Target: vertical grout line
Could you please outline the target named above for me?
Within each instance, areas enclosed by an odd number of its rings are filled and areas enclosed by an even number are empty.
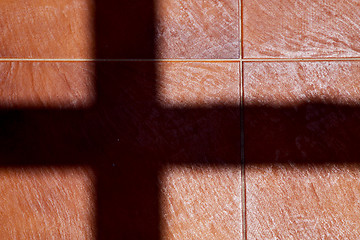
[[[240,174],[241,186],[240,192],[241,190],[241,205],[242,231],[242,239],[245,240],[247,239],[247,235],[246,212],[246,196],[245,173],[245,169],[244,146],[244,90],[243,67],[243,26],[242,28],[243,20],[243,4],[242,0],[239,0],[238,5],[238,14],[239,22],[238,20],[239,28],[239,53],[240,51],[239,61],[240,93],[240,150],[241,172]]]
[[[239,0],[239,27],[240,43],[240,60],[243,60],[244,51],[243,48],[243,0]]]
[[[246,213],[246,194],[245,173],[245,168],[244,141],[244,89],[243,68],[243,62],[241,61],[239,62],[240,78],[240,139],[241,147],[240,145],[241,172],[241,202],[242,224],[242,228],[243,240],[247,240],[247,234]]]
[[[242,58],[242,22],[241,24],[242,20],[242,12],[241,8],[242,8],[241,0],[238,0],[238,29],[239,45],[239,60],[243,59]]]

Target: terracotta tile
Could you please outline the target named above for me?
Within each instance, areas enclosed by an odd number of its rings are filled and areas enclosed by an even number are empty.
[[[359,18],[358,13],[360,9],[360,5],[357,1],[315,0],[303,0],[299,1],[295,0],[284,1],[272,0],[268,1],[258,0],[245,0],[243,3],[243,26],[244,55],[246,58],[269,57],[293,58],[312,57],[360,57],[360,47],[358,39]]]
[[[156,53],[158,57],[167,58],[238,58],[240,44],[239,40],[238,15],[238,0],[228,0],[218,1],[214,0],[206,1],[197,1],[187,0],[183,1],[163,0],[155,0],[157,21],[156,24]]]
[[[32,0],[20,5],[15,1],[1,1],[0,26],[2,30],[0,37],[0,57],[7,58],[113,58],[198,58],[237,58],[239,54],[238,11],[238,0],[214,1],[200,3],[188,0],[180,3],[171,0],[137,1],[124,1],[76,0],[54,1]]]
[[[1,194],[0,201],[1,208],[0,213],[0,225],[1,223],[0,236],[1,239],[95,239],[95,219],[94,176],[91,171],[85,167],[76,167],[58,168],[43,167],[39,168],[0,168],[0,190]]]
[[[161,200],[161,239],[242,239],[241,213],[240,180],[240,166],[236,167],[221,167],[193,166],[169,166],[163,169],[161,180],[162,190],[160,199]]]
[[[207,63],[187,62],[185,63],[172,63],[162,64],[161,67],[157,68],[157,76],[159,76],[156,89],[157,89],[156,95],[160,105],[166,108],[191,108],[202,107],[209,108],[219,106],[231,106],[235,107],[240,105],[239,80],[239,63]]]
[[[360,198],[359,163],[351,165],[309,165],[305,166],[291,165],[267,165],[259,166],[253,165],[246,168],[246,186],[247,232],[248,239],[357,239],[360,233],[359,220],[360,209],[359,202]]]
[[[262,63],[244,63],[245,105],[245,142],[247,214],[248,237],[252,239],[267,238],[293,238],[297,239],[336,238],[356,239],[360,231],[356,215],[360,196],[356,189],[358,184],[358,161],[360,129],[357,124],[360,119],[360,112],[358,94],[360,90],[356,81],[360,71],[360,64],[356,62],[342,62]]]
[[[138,1],[96,1],[96,30],[97,56],[101,58],[214,58],[237,58],[239,54],[238,11],[238,0],[212,1],[202,1],[202,2],[187,0],[183,1],[163,0],[157,0],[149,1],[142,0]]]
[[[46,62],[2,62],[0,65],[0,108],[56,108],[61,109],[82,108],[91,106],[96,101],[95,76],[95,65],[92,63],[82,63]]]
[[[93,20],[94,6],[91,0],[66,0],[60,1],[52,0],[48,1],[40,0],[32,0],[21,3],[12,0],[0,1],[0,27],[1,31],[0,38],[0,57],[5,58],[90,58],[94,57],[94,27]]]
[[[174,71],[170,75],[177,82],[176,77],[182,78],[182,71],[193,71],[186,80],[194,86],[202,86],[194,82],[203,80],[214,73],[211,65],[222,74],[215,74],[216,78],[225,78],[229,83],[238,82],[238,63],[192,63],[160,63],[148,62],[108,63],[102,62],[95,65],[96,87],[96,100],[90,107],[77,109],[45,108],[38,109],[24,108],[10,109],[0,111],[0,162],[1,166],[81,165],[92,166],[95,171],[97,179],[97,234],[100,239],[159,239],[161,219],[159,215],[159,207],[160,197],[159,174],[164,165],[181,164],[203,166],[239,166],[240,144],[239,107],[218,101],[216,105],[189,107],[165,107],[160,104],[166,104],[167,98],[160,100],[156,92],[170,80],[162,82],[162,74],[157,74],[166,71]],[[204,100],[208,94],[213,97],[215,86],[211,85],[201,91],[195,88],[189,89],[202,94]],[[218,191],[220,197],[233,191],[234,185],[225,190],[222,184]],[[180,91],[178,96],[175,92],[170,99],[185,98],[184,91]],[[234,219],[231,210],[220,217]],[[213,189],[221,174],[215,171]],[[235,97],[239,90],[236,86],[230,94]],[[75,68],[80,68],[80,63],[71,63]],[[228,178],[229,174],[226,170],[223,178]],[[214,82],[224,82],[215,78]],[[214,200],[208,200],[213,204]]]
[[[357,152],[360,133],[360,129],[357,125],[360,115],[360,102],[359,95],[360,89],[357,83],[357,77],[360,72],[360,62],[305,62],[303,63],[246,63],[244,70],[246,106],[246,112],[245,116],[247,120],[246,132],[247,155],[252,162],[287,161],[333,162],[344,161],[357,161]]]

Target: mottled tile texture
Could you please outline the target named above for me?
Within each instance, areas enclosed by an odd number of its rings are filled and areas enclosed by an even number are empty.
[[[360,18],[358,14],[360,10],[360,4],[358,1],[348,0],[341,1],[335,0],[290,0],[286,1],[272,0],[245,0],[243,3],[243,37],[244,57],[248,58],[267,57],[295,58],[308,57],[360,57],[360,45],[358,40],[358,36],[360,24]]]
[[[0,67],[0,201],[0,239],[242,239],[240,159],[240,62],[1,62]],[[360,111],[359,62],[244,62],[243,69],[245,102],[246,222],[247,239],[356,239],[360,235],[359,208],[360,196],[359,187]],[[210,1],[137,0],[133,1],[67,0],[58,2],[54,1],[31,0],[21,3],[11,0],[0,1],[0,58],[74,58],[149,59],[159,58],[236,59],[240,57],[239,0]],[[243,58],[294,58],[359,57],[359,3],[355,1],[317,0],[284,1],[242,0]]]
[[[245,105],[245,141],[246,171],[246,203],[248,238],[253,239],[272,238],[301,239],[321,239],[325,238],[346,239],[356,239],[360,232],[357,214],[360,196],[357,190],[359,169],[358,165],[360,134],[358,123],[360,119],[357,79],[360,72],[359,62],[304,62],[300,63],[244,63]]]
[[[47,1],[41,0],[33,0],[23,1],[20,5],[18,1],[10,0],[0,1],[0,27],[1,31],[0,38],[0,57],[5,58],[94,58],[94,39],[95,41],[93,18],[94,20],[94,6],[93,1],[85,0],[64,0],[60,1],[52,0]]]
[[[238,5],[238,0],[214,1],[197,1],[147,0],[127,1],[73,0],[57,1],[29,0],[19,5],[17,1],[7,0],[0,2],[0,28],[2,32],[0,36],[0,57],[7,58],[55,58],[59,59],[78,58],[172,58],[239,58]]]
[[[207,76],[213,75],[214,69],[218,72],[209,82],[227,82],[235,87],[231,90],[225,88],[224,91],[234,98],[239,93],[238,64],[232,63],[168,63],[142,62],[110,63],[98,62],[95,67],[96,99],[91,105],[84,108],[63,109],[67,104],[59,103],[51,108],[44,107],[36,109],[26,107],[2,109],[0,113],[0,165],[13,167],[20,165],[27,167],[48,165],[52,166],[77,165],[91,165],[96,173],[96,222],[95,231],[99,239],[159,239],[160,233],[161,215],[159,175],[164,165],[179,164],[205,166],[209,165],[240,166],[240,144],[239,105],[228,106],[219,100],[211,108],[204,106],[166,108],[160,104],[170,105],[180,98],[191,102],[194,98],[187,99],[182,88],[171,93],[160,100],[157,91],[172,84],[169,77],[176,83],[180,82],[179,77],[183,80],[190,96],[198,95],[200,99],[213,99],[215,90],[222,96],[222,88],[211,85],[204,87],[198,81],[208,80]],[[193,180],[191,174],[183,177],[184,182],[189,181],[200,188],[205,179],[214,179],[211,188],[214,193],[218,192],[217,196],[202,194],[196,191],[188,193],[195,201],[207,198],[212,208],[198,213],[214,217],[206,220],[212,227],[204,226],[203,231],[208,231],[209,236],[222,235],[227,227],[234,223],[224,224],[220,230],[214,226],[222,219],[229,219],[235,221],[241,210],[235,207],[235,200],[230,200],[229,207],[220,206],[225,212],[215,207],[214,203],[218,197],[224,199],[238,197],[238,178],[232,180],[229,176],[236,176],[232,172],[210,171],[201,174],[204,178]],[[192,226],[192,219],[182,218],[185,222],[174,230],[170,226],[167,231],[187,232]],[[69,74],[74,70],[87,73],[89,69],[82,70],[83,63],[64,63]],[[50,81],[77,80],[75,73],[62,78],[53,73],[54,78],[44,77]],[[182,79],[184,71],[191,72],[186,79]],[[172,215],[169,221],[174,222],[181,221]],[[219,179],[229,182],[228,189]],[[72,216],[70,212],[69,221],[76,221]],[[239,232],[235,229],[231,236]],[[33,64],[27,63],[30,70]],[[21,74],[25,70],[18,68]],[[30,231],[29,238],[34,237]],[[26,77],[20,79],[26,82]],[[168,73],[156,75],[160,72]],[[37,77],[38,81],[43,78]]]
[[[157,18],[156,27],[156,56],[163,58],[235,58],[239,58],[239,52],[240,46],[239,41],[238,0],[225,0],[219,1],[215,0],[199,1],[187,0],[183,1],[163,0],[155,0],[155,9]]]
[[[360,168],[359,164],[343,164],[339,163],[335,165],[277,165],[247,166],[246,171],[246,201],[247,233],[248,239],[357,239],[360,233],[360,221],[358,217],[360,213]]]
[[[48,167],[32,168],[0,168],[0,225],[1,223],[0,236],[1,239],[95,239],[96,210],[94,194],[95,190],[94,175],[91,170],[84,167],[66,167],[52,168]]]
[[[246,63],[244,67],[246,115],[246,127],[247,161],[252,162],[293,161],[324,162],[357,161],[360,138],[360,129],[357,123],[360,119],[359,94],[360,88],[356,82],[360,72],[360,66],[358,62],[323,62],[319,63],[304,62],[302,63]]]
[[[158,77],[156,92],[158,103],[165,108],[197,108],[195,107],[209,108],[219,106],[224,106],[235,107],[240,105],[239,80],[239,63],[205,63],[188,62],[184,63],[172,63],[162,64],[156,69]]]
[[[95,64],[91,63],[80,63],[50,62],[2,62],[0,65],[0,108],[14,109],[25,108],[37,108],[69,109],[89,107],[95,103],[96,99]]]
[[[240,208],[241,202],[240,171],[240,167],[202,166],[191,166],[172,165],[164,168],[161,174],[161,183],[162,187],[161,192],[161,239],[241,239],[241,225],[242,221]]]

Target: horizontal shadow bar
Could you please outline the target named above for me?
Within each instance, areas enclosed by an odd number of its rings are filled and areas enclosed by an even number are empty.
[[[350,106],[338,104],[314,103],[307,103],[294,106],[283,107],[259,106],[249,106],[245,107],[245,159],[247,165],[256,164],[291,163],[298,164],[325,164],[330,163],[337,164],[350,163],[348,162],[356,163],[360,161],[360,106]]]
[[[144,105],[134,104],[105,107],[101,105],[85,110],[0,110],[0,151],[2,156],[0,165],[54,165],[103,164],[113,162],[112,158],[142,153],[148,159],[155,159],[157,163],[192,164],[240,164],[240,107],[221,107],[181,109],[163,109],[154,102],[149,105],[147,101]],[[358,162],[360,143],[360,107],[332,104],[310,103],[292,107],[269,107],[253,106],[244,108],[245,156],[246,164],[259,164],[289,162],[308,164]]]

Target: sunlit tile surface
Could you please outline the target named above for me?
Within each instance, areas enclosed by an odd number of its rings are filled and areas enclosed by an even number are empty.
[[[157,69],[156,69],[158,77],[156,93],[160,105],[165,108],[194,108],[198,107],[206,108],[226,106],[227,107],[239,107],[240,103],[240,95],[239,90],[240,86],[239,67],[239,63],[205,63],[188,62],[184,63],[166,63],[157,65]]]
[[[273,0],[243,0],[243,37],[244,57],[248,58],[265,57],[299,58],[304,57],[360,57],[360,45],[358,40],[358,36],[360,24],[360,18],[358,13],[360,10],[360,4],[358,1],[348,0],[341,1],[335,0],[289,0],[285,1]]]
[[[359,57],[360,47],[358,39],[360,5],[356,1],[314,0],[286,1],[268,0],[181,1],[167,0],[109,1],[87,0],[44,1],[32,0],[21,3],[11,0],[0,1],[0,111],[0,205],[0,239],[241,239],[246,229],[248,239],[356,239],[360,232],[358,217],[360,199],[358,154],[360,147],[360,89],[358,82],[360,65],[358,61],[270,62],[243,62],[239,61],[241,45],[244,58],[323,58]],[[241,189],[241,157],[240,78],[244,80],[244,137],[246,172],[245,189]],[[78,62],[12,62],[3,58],[46,58],[53,59],[96,58],[102,61]],[[157,58],[174,58],[178,60],[153,61]],[[242,200],[242,190],[246,191],[246,205]],[[189,59],[208,59],[201,62]]]
[[[196,105],[192,97],[187,98],[184,88],[191,94],[196,93],[202,98],[214,99],[214,84],[205,88],[200,82],[224,82],[221,86],[227,86],[226,82],[234,88],[217,88],[216,92],[221,96],[229,95],[233,101],[239,91],[238,64],[230,63],[201,63],[135,62],[96,62],[95,70],[89,71],[86,63],[47,63],[49,67],[41,72],[51,71],[54,65],[65,71],[53,72],[51,76],[59,76],[58,82],[66,80],[71,84],[76,84],[78,74],[87,76],[95,71],[96,98],[93,104],[85,108],[64,109],[62,104],[34,109],[26,105],[0,110],[0,165],[11,166],[23,165],[27,167],[38,166],[91,165],[96,172],[96,233],[99,239],[128,239],[135,238],[158,239],[160,235],[159,228],[161,224],[159,174],[164,165],[183,164],[191,165],[240,166],[240,115],[239,106],[235,104],[229,105],[227,98],[222,103],[219,98],[212,106]],[[211,186],[219,189],[219,198],[224,194],[230,197],[235,187],[240,187],[238,177],[227,188],[220,180],[231,181],[230,176],[236,176],[226,171],[209,171],[205,176],[216,179]],[[218,212],[215,203],[211,203],[215,212],[207,214],[219,219],[229,219],[235,222],[241,208],[232,208],[227,212]],[[159,102],[158,89],[171,84],[185,83],[169,96],[164,92],[164,98]],[[23,71],[18,74],[32,77],[36,63],[12,63],[16,66],[25,66],[28,72]],[[47,75],[36,74],[36,78],[30,78],[36,84],[49,79]],[[173,96],[181,96],[189,105],[174,105]],[[184,72],[190,70],[194,73],[183,78]],[[19,83],[18,91],[32,90],[31,86],[24,90]],[[39,88],[39,94],[46,94],[45,88]],[[201,184],[205,179],[200,179],[193,184]],[[175,231],[187,231],[184,226]],[[215,71],[220,72],[215,77],[211,77]],[[223,236],[225,229],[229,226],[224,223]],[[66,231],[59,236],[68,236]],[[9,176],[7,181],[12,181],[13,177]],[[210,229],[204,225],[203,231]],[[173,217],[171,221],[179,221]]]
[[[246,100],[247,106],[262,107],[260,106],[279,107],[292,107],[309,104],[314,104],[350,106],[360,106],[360,87],[359,83],[360,69],[360,62],[356,61],[343,61],[341,62],[262,62],[244,63],[244,81]]]
[[[360,233],[360,221],[358,217],[360,213],[360,164],[341,164],[340,160],[337,165],[280,165],[276,164],[250,165],[246,168],[246,203],[247,229],[248,239],[357,239]]]
[[[360,195],[357,190],[359,183],[359,170],[358,159],[360,136],[360,129],[358,125],[360,118],[360,110],[358,96],[359,89],[356,82],[360,70],[358,62],[305,62],[301,63],[244,63],[245,111],[246,202],[248,238],[252,239],[267,238],[289,238],[302,239],[325,238],[342,238],[355,239],[360,232],[357,212]]]
[[[242,234],[241,229],[241,212],[240,167],[194,166],[187,166],[175,165],[164,167],[160,174],[161,194],[160,200],[161,208],[161,239],[241,239]]]
[[[30,0],[21,2],[14,0],[0,1],[0,57],[5,58],[94,58],[94,42],[95,38],[94,31],[94,5],[93,1],[85,0],[64,0],[60,1],[52,0]]]
[[[1,239],[95,239],[96,233],[96,209],[95,194],[94,175],[92,171],[86,167],[14,167],[0,169],[0,236]]]
[[[156,24],[156,56],[163,58],[218,58],[222,59],[231,58],[238,58],[240,46],[239,41],[238,0],[224,0],[220,1],[214,0],[200,1],[186,0],[182,1],[164,0],[154,0],[155,4],[155,10],[157,19]]]
[[[98,58],[138,58],[142,59],[165,58],[238,58],[240,46],[239,41],[238,0],[208,1],[201,1],[185,0],[181,1],[165,0],[113,1],[101,1],[96,1],[96,16],[95,20],[96,30],[96,54]]]
[[[95,64],[91,63],[41,62],[0,62],[0,108],[15,109],[23,108],[62,109],[76,109],[90,107],[95,103],[96,99]]]

